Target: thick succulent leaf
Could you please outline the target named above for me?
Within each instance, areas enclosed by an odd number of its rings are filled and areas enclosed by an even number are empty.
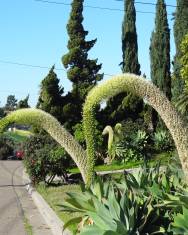
[[[120,208],[119,204],[116,199],[115,192],[114,194],[114,190],[111,186],[109,193],[108,202],[109,211],[111,215],[115,220],[119,220],[120,218]]]
[[[80,223],[82,219],[82,217],[77,217],[72,219],[71,219],[66,222],[63,226],[63,231],[67,228],[71,226],[72,225]]]
[[[99,228],[95,225],[86,225],[88,226],[84,226],[84,227],[81,231],[79,235],[104,235],[105,230],[104,232],[104,230]]]
[[[113,231],[116,231],[117,227],[116,223],[115,223],[112,218],[110,221],[103,217],[100,217],[102,216],[93,212],[88,212],[88,216],[92,219],[95,225],[100,228],[105,230],[109,230],[109,229]]]

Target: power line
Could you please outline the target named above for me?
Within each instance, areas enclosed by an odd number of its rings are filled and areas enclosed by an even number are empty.
[[[124,10],[119,8],[114,8],[104,7],[94,6],[88,5],[84,5],[85,8],[89,8],[103,10],[115,11],[124,12]],[[70,3],[66,3],[61,1],[62,2],[57,1],[41,0],[32,0],[36,2],[51,4],[60,5],[72,6],[71,5]],[[138,13],[149,14],[154,14],[155,16],[155,12],[147,11],[141,11],[137,10],[136,12]],[[168,14],[171,15],[173,14]]]
[[[145,2],[138,1],[133,2],[136,4],[147,5],[155,6],[159,4],[155,3]],[[170,7],[175,8],[180,7],[180,6],[168,4],[163,4],[166,5],[168,7]],[[123,2],[125,0],[114,0],[117,1]]]
[[[35,68],[45,69],[49,69],[50,70],[51,68],[47,66],[34,65],[30,64],[17,62],[11,61],[1,60],[0,58],[0,63],[13,65],[20,66]],[[67,71],[66,69],[56,68],[54,69],[56,70],[63,71],[67,72]],[[104,75],[109,76],[114,76],[113,74],[105,73],[103,73]]]
[[[46,66],[35,65],[22,63],[10,61],[0,60],[0,63],[8,64],[21,66],[28,67],[36,68],[45,69],[52,69],[50,67]],[[64,69],[58,68],[55,68],[55,70],[65,71],[68,72]]]

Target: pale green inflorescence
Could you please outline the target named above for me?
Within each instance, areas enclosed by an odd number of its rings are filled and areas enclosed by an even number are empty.
[[[115,76],[111,79],[103,82],[92,89],[87,96],[85,104],[83,110],[83,115],[84,131],[86,140],[87,148],[87,162],[88,172],[86,182],[90,182],[93,176],[95,161],[95,146],[94,131],[95,127],[94,123],[95,119],[95,108],[103,101],[105,101],[114,96],[122,92],[130,92],[142,98],[157,111],[163,120],[170,132],[174,140],[179,156],[182,166],[184,172],[188,182],[188,127],[180,115],[179,115],[174,107],[162,92],[155,86],[150,82],[143,78],[132,74],[122,74],[124,75]]]
[[[108,135],[108,151],[110,151],[112,147],[113,142],[114,132],[111,126],[106,126],[103,131],[102,134],[103,135],[109,134]]]
[[[37,126],[42,129],[43,129],[51,135],[67,152],[72,158],[77,165],[80,170],[81,173],[84,181],[85,182],[87,172],[84,170],[86,169],[85,164],[87,164],[86,159],[86,153],[85,151],[81,146],[74,138],[54,117],[47,113],[43,111],[38,109],[29,108],[27,109],[21,109],[13,112],[8,115],[4,118],[0,120],[0,131],[2,132],[9,124],[14,123],[28,124]]]

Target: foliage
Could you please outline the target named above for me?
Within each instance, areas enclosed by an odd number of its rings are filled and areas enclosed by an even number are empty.
[[[188,226],[187,222],[188,220],[188,209],[184,207],[183,208],[183,213],[179,213],[176,215],[175,215],[174,219],[174,223],[172,223],[171,227],[171,231],[172,231],[174,235],[176,234],[177,235],[181,234],[185,235],[188,234]]]
[[[170,30],[168,24],[167,14],[166,7],[164,0],[158,0],[156,6],[156,10],[155,29],[152,34],[150,49],[151,69],[151,79],[154,84],[170,99],[171,97],[171,87],[170,66]]]
[[[29,98],[29,94],[25,99],[19,101],[16,108],[18,109],[25,108],[29,108],[30,107],[28,103]]]
[[[15,109],[17,105],[17,100],[14,95],[9,95],[7,98],[7,100],[5,106],[5,110],[10,111],[16,110]]]
[[[171,150],[173,146],[173,143],[171,138],[168,132],[164,130],[159,130],[154,133],[154,138],[153,136],[155,150],[158,152]]]
[[[51,183],[55,176],[59,176],[63,177],[66,182],[67,178],[67,174],[66,176],[67,169],[70,165],[70,160],[63,149],[58,146],[57,146],[56,142],[47,136],[43,135],[42,136],[38,135],[37,136],[33,136],[25,142],[24,147],[23,145],[24,151],[24,163],[26,167],[27,171],[31,178],[33,183],[36,184],[40,182],[40,181],[44,181],[47,183]]]
[[[9,138],[5,137],[1,135],[0,138],[0,160],[3,160],[8,159],[6,158],[13,155],[14,146],[13,141]]]
[[[4,108],[0,108],[0,119],[4,117],[5,115]]]
[[[125,174],[120,181],[103,181],[99,178],[96,178],[89,188],[82,187],[82,193],[67,193],[68,197],[62,204],[63,210],[71,212],[81,212],[82,214],[77,218],[71,219],[66,223],[64,228],[68,227],[72,224],[77,224],[77,234],[120,234],[165,234],[169,235],[174,234],[187,234],[187,218],[188,208],[187,204],[188,196],[188,188],[183,179],[174,174],[174,172],[168,167],[164,175],[164,169],[161,169],[159,163],[154,169],[148,169],[146,165],[139,170],[132,173]]]
[[[59,80],[57,77],[56,73],[54,72],[55,66],[54,67],[53,65],[48,74],[42,81],[40,87],[40,94],[37,105],[37,108],[39,108],[51,114],[55,117],[60,121],[62,121],[62,110],[63,100],[62,96],[63,92],[63,88],[59,86]]]
[[[180,71],[181,73],[181,77],[184,81],[185,83],[183,91],[178,98],[176,103],[175,104],[175,105],[180,112],[184,115],[187,115],[188,105],[188,34],[187,34],[181,44],[181,51],[182,55],[180,59],[181,64],[182,66]]]
[[[96,148],[97,156],[95,157],[99,158],[102,153],[103,155],[103,147],[104,149],[103,139],[101,135],[101,130],[100,132],[101,127],[98,121],[95,121],[96,128],[95,131],[96,144]],[[75,138],[78,142],[82,144],[82,146],[86,147],[86,143],[83,129],[83,123],[79,123],[77,124],[73,127],[74,135]]]
[[[168,24],[166,5],[164,0],[158,0],[156,6],[156,7],[155,30],[153,31],[151,39],[150,50],[151,72],[151,79],[154,84],[162,91],[163,91],[169,100],[171,99],[171,85],[170,64],[170,30]],[[157,112],[154,110],[152,110],[152,116],[153,126],[156,127],[161,120],[158,116]]]
[[[120,64],[122,67],[122,73],[133,73],[139,75],[141,74],[139,61],[138,60],[138,46],[137,42],[136,21],[136,13],[134,4],[134,0],[125,0],[124,3],[124,17],[122,25],[122,61]],[[139,99],[136,95],[131,94],[124,91],[123,93],[117,95],[110,99],[107,103],[106,111],[108,114],[107,120],[108,118],[108,125],[114,125],[118,122],[122,122],[128,118],[130,118],[134,120],[138,118],[140,113],[143,111],[143,101]]]
[[[108,143],[108,164],[112,163],[112,161],[116,158],[125,163],[126,162],[142,160],[147,151],[146,152],[146,147],[148,140],[148,136],[145,131],[140,130],[134,131],[136,130],[129,130],[129,132],[124,132],[122,131],[126,129],[127,124],[131,122],[128,122],[122,126],[120,123],[116,124],[116,125],[113,130],[111,126],[106,126],[104,130],[103,131],[103,135],[108,133],[109,134]]]
[[[148,150],[147,152],[148,139],[149,137],[145,131],[139,130],[136,133],[128,134],[124,136],[124,140],[119,143],[120,147],[121,145],[124,150],[123,149],[123,153],[120,159],[124,162],[137,161],[145,159],[149,158],[148,157]]]
[[[174,71],[172,83],[172,92],[174,101],[177,101],[177,99],[182,93],[184,86],[184,80],[182,80],[180,73],[182,66],[180,61],[182,56],[181,47],[182,40],[183,40],[188,31],[188,4],[187,0],[177,0],[177,5],[175,14],[174,31],[174,35],[176,50],[176,56],[175,54],[173,65],[174,63]]]
[[[140,66],[138,60],[138,48],[137,41],[136,22],[136,13],[135,9],[134,2],[133,0],[128,0],[126,1],[125,2],[125,9],[124,20],[122,26],[122,49],[123,55],[122,70],[124,73],[127,72],[136,74],[140,75],[141,74],[140,70]]]
[[[81,121],[81,117],[82,105],[88,92],[98,81],[102,79],[103,75],[99,74],[98,73],[101,68],[102,64],[97,64],[97,59],[92,60],[88,58],[88,54],[89,50],[93,47],[97,40],[95,39],[90,41],[86,41],[86,37],[89,31],[84,30],[83,23],[83,0],[73,0],[71,5],[72,7],[69,20],[67,26],[67,30],[69,37],[68,45],[67,45],[69,52],[62,57],[62,62],[65,68],[68,69],[67,76],[70,81],[73,82],[73,87],[72,92],[68,94],[67,99],[66,107],[64,110],[64,114],[66,117],[66,126],[71,127],[75,125]]]
[[[186,84],[184,85],[188,86],[188,34],[186,34],[181,44],[181,50],[182,56],[180,60],[182,67],[180,71],[181,72],[181,76],[185,81]]]

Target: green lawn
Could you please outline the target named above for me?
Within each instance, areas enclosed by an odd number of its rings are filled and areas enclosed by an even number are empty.
[[[100,165],[95,167],[95,171],[110,171],[126,169],[139,167],[141,165],[145,162],[143,161],[138,161],[136,162],[120,163],[115,163],[111,165]],[[172,156],[173,152],[165,152],[163,153],[157,154],[153,156],[152,160],[151,160],[148,162],[151,166],[157,162],[155,161],[161,161],[162,164],[166,164],[164,163],[168,162],[169,158]],[[73,173],[79,173],[79,169],[77,168],[73,168],[68,170],[70,171],[68,172]]]
[[[10,132],[8,131],[4,133],[4,136],[8,137],[14,141],[14,142],[19,143],[25,141],[28,137],[32,135],[33,134],[29,131],[23,130],[15,130],[13,133],[12,131]]]
[[[56,187],[52,186],[47,187],[46,188],[44,184],[41,184],[37,186],[37,190],[42,196],[50,206],[56,213],[59,217],[64,223],[68,221],[71,217],[72,218],[79,216],[81,214],[75,213],[73,213],[63,212],[60,206],[63,201],[66,197],[66,192],[71,192],[80,191],[80,186],[75,184],[73,185],[65,185]],[[69,229],[72,231],[76,230],[75,229],[75,227],[73,226]]]

